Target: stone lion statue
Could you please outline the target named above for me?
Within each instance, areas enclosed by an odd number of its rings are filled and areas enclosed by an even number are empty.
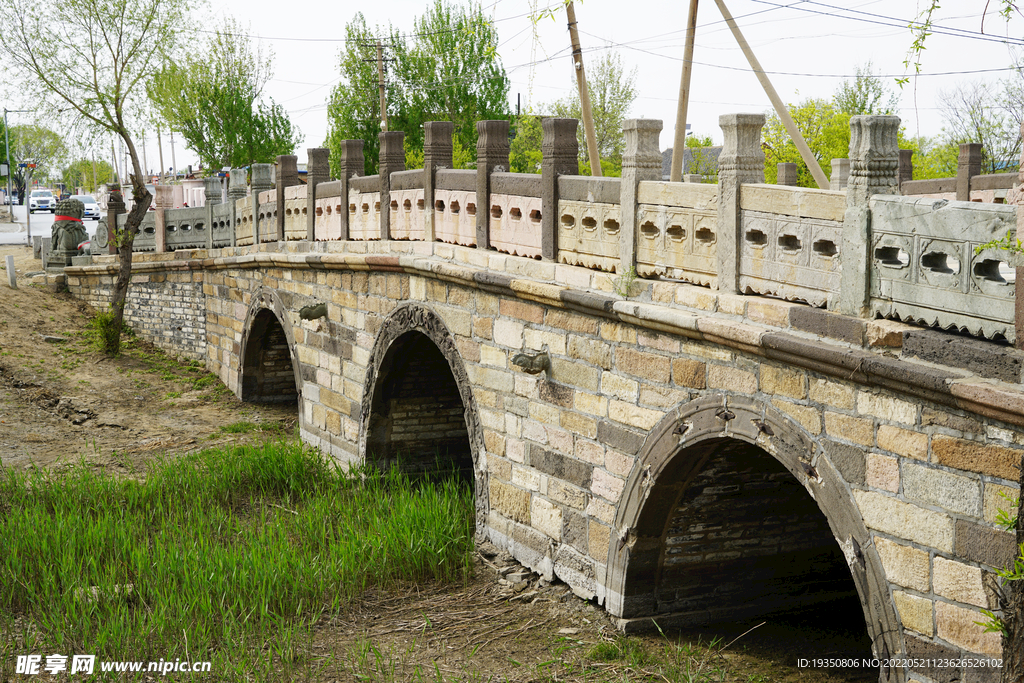
[[[74,199],[67,199],[57,203],[55,219],[51,231],[51,250],[58,251],[77,252],[79,244],[89,239],[82,220],[84,212],[84,206],[81,201]]]

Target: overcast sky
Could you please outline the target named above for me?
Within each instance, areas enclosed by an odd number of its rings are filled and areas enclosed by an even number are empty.
[[[784,102],[795,103],[807,98],[830,98],[842,82],[869,61],[900,96],[900,115],[909,134],[937,135],[942,127],[938,93],[962,81],[982,80],[994,83],[1009,77],[1013,56],[1007,42],[1024,46],[1024,19],[1017,17],[1008,23],[995,13],[999,0],[994,0],[982,32],[983,0],[944,0],[922,58],[921,75],[899,90],[894,78],[914,72],[903,65],[913,38],[907,26],[927,4],[927,0],[854,0],[845,8],[836,0],[726,0],[728,7]],[[400,31],[412,31],[413,18],[423,13],[429,0],[392,0],[370,3],[225,0],[212,5],[214,14],[230,13],[274,51],[274,77],[265,91],[288,111],[304,136],[298,160],[305,162],[305,149],[322,145],[327,131],[326,104],[332,87],[339,82],[339,51],[344,50],[344,26],[361,10],[369,26],[391,23]],[[575,6],[586,63],[608,50],[617,50],[628,70],[636,68],[639,95],[630,115],[663,120],[662,148],[671,147],[684,44],[687,1],[627,0],[581,0]],[[537,112],[546,104],[575,91],[565,14],[560,1],[555,0],[555,19],[543,18],[535,25],[529,15],[553,0],[486,0],[482,5],[499,30],[499,54],[511,81],[510,103],[514,112],[518,95]],[[722,140],[717,118],[723,113],[768,111],[771,105],[712,0],[700,1],[689,114],[692,131]],[[176,137],[179,167],[193,159]],[[155,167],[155,135],[148,139],[150,166]],[[170,165],[168,140],[164,141],[165,164]]]

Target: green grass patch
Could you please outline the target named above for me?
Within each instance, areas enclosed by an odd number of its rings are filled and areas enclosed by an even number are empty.
[[[391,588],[414,582],[466,580],[470,571],[474,534],[472,492],[454,480],[413,483],[396,472],[342,471],[318,453],[291,440],[262,446],[215,449],[155,464],[142,482],[99,474],[83,464],[61,474],[0,472],[0,625],[0,679],[11,674],[16,655],[34,652],[96,654],[98,660],[210,660],[217,677],[226,680],[290,680],[293,668],[313,669],[303,646],[320,616],[335,614],[368,587]]]
[[[224,433],[235,434],[240,434],[257,432],[268,433],[277,433],[282,431],[282,426],[277,423],[257,423],[246,421],[240,421],[221,426],[220,431]]]

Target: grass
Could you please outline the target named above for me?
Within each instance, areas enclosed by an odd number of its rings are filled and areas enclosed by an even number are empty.
[[[0,476],[0,646],[0,680],[11,675],[16,655],[35,652],[96,654],[98,660],[206,659],[223,680],[289,680],[292,669],[311,670],[304,645],[321,616],[337,614],[349,601],[370,587],[391,588],[412,582],[465,581],[470,569],[473,544],[472,493],[453,481],[415,485],[394,471],[383,476],[365,471],[341,471],[316,452],[293,441],[250,447],[209,450],[154,465],[143,481],[118,479],[79,465],[62,474],[3,472]]]

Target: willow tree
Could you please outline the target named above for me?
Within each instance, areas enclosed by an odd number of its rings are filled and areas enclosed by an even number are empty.
[[[33,102],[40,115],[54,119],[55,124],[69,130],[115,135],[123,141],[132,162],[131,184],[134,203],[123,228],[115,231],[115,240],[119,255],[119,268],[106,338],[108,354],[118,354],[124,310],[131,274],[133,242],[151,202],[132,132],[147,101],[145,89],[147,80],[163,66],[177,46],[179,34],[185,27],[190,0],[0,0],[0,15],[6,18],[0,36],[0,56],[9,75],[8,82],[16,80],[26,102]]]

